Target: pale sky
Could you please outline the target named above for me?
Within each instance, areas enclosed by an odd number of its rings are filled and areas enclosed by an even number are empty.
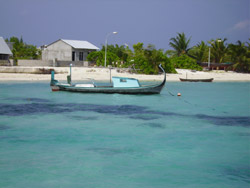
[[[118,31],[118,35],[110,35],[108,39],[108,44],[117,44],[121,45],[128,44],[132,49],[132,45],[141,42],[145,44],[154,44],[157,49],[161,48],[165,50],[170,49],[169,44],[170,38],[176,37],[177,33],[184,32],[187,37],[191,37],[191,46],[195,45],[202,40],[206,42],[209,40],[219,38],[227,38],[229,43],[235,43],[238,39],[245,43],[250,37],[250,0],[0,0],[0,36],[6,38],[10,38],[11,36],[22,37],[26,43],[38,46],[51,43],[59,39],[86,40],[92,43],[100,48],[105,42],[106,35],[111,32]]]

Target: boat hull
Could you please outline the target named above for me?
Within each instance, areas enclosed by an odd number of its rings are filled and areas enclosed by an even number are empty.
[[[99,93],[112,94],[116,93],[123,94],[159,94],[164,86],[165,85],[165,81],[163,84],[152,86],[147,86],[126,88],[120,87],[116,88],[112,87],[79,87],[69,86],[59,85],[58,83],[57,87],[59,87],[59,90],[62,91],[74,92],[87,93]],[[50,86],[53,87],[55,86]]]
[[[179,77],[180,81],[185,82],[212,82],[213,80],[213,78],[205,79],[188,79],[180,78]]]

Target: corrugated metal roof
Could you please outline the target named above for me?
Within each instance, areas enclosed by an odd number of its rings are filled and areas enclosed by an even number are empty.
[[[71,46],[76,49],[91,49],[98,50],[99,48],[92,44],[87,41],[74,40],[70,40],[60,39]]]
[[[12,53],[8,46],[3,38],[4,37],[0,37],[0,54],[5,54],[12,55]]]

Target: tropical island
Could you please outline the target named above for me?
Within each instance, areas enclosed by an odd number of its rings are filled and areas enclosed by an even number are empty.
[[[116,71],[112,70],[113,74],[130,73],[134,73],[133,77],[140,78],[144,80],[158,80],[159,69],[158,67],[160,63],[168,74],[169,80],[177,80],[182,75],[183,77],[189,71],[189,75],[201,73],[204,75],[204,72],[212,74],[220,72],[220,73],[229,71],[230,73],[250,73],[250,43],[238,41],[234,44],[230,43],[228,45],[226,38],[222,39],[212,39],[208,42],[200,41],[197,45],[190,47],[191,37],[186,37],[185,33],[177,33],[177,36],[170,39],[169,41],[169,45],[172,49],[171,50],[157,49],[152,43],[146,46],[142,43],[133,44],[133,49],[130,49],[128,45],[107,45],[106,58],[106,66],[115,69]],[[91,66],[82,70],[83,67],[74,67],[73,70],[75,73],[75,79],[80,79],[84,78],[80,72],[84,72],[86,77],[93,77],[100,80],[105,79],[106,76],[111,70],[105,70],[104,57],[105,59],[105,47],[104,44],[100,50],[89,53],[87,57],[87,61],[91,62]],[[6,42],[12,43],[13,47],[12,51],[13,55],[11,58],[18,63],[18,60],[25,59],[41,59],[41,49],[35,47],[35,46],[26,44],[22,38],[12,37],[10,39],[6,39]],[[0,76],[2,80],[13,80],[10,78],[5,78],[12,75],[7,73],[15,73],[12,71],[8,71],[7,69],[1,68],[0,72],[2,73]],[[53,67],[57,72],[63,75],[68,73],[67,68],[59,67]],[[41,76],[36,79],[37,75],[28,76],[33,80],[50,80],[48,75]],[[238,80],[246,81],[250,80],[249,75],[247,74],[243,78]],[[26,79],[17,76],[15,79],[26,80]],[[104,70],[98,69],[94,70],[94,68],[104,68]],[[222,81],[228,80],[223,76]],[[220,80],[222,74],[216,79]],[[172,76],[177,73],[181,75],[179,75]],[[61,79],[65,79],[62,75]],[[100,76],[102,72],[104,75]],[[211,76],[216,77],[216,75]]]

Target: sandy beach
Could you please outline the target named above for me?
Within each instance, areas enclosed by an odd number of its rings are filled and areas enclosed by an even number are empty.
[[[0,81],[4,82],[7,81],[50,81],[50,74],[39,74],[39,70],[43,69],[47,70],[48,69],[54,69],[56,72],[55,78],[58,80],[65,81],[69,72],[69,67],[0,67]],[[198,71],[194,72],[190,70],[182,69],[177,69],[178,74],[167,74],[167,81],[179,81],[179,78],[185,78],[187,77],[193,79],[198,79],[214,78],[214,82],[222,82],[226,81],[239,82],[246,82],[244,81],[250,82],[250,74],[230,72],[220,71],[212,71],[208,72]],[[81,80],[92,79],[96,80],[101,81],[101,80],[106,81],[110,79],[110,69],[106,68],[82,67],[72,67],[72,80],[77,80],[77,81]],[[160,81],[163,79],[163,75],[148,75],[129,73],[123,69],[119,69],[115,68],[111,70],[112,76],[129,77],[138,79],[142,81]]]

